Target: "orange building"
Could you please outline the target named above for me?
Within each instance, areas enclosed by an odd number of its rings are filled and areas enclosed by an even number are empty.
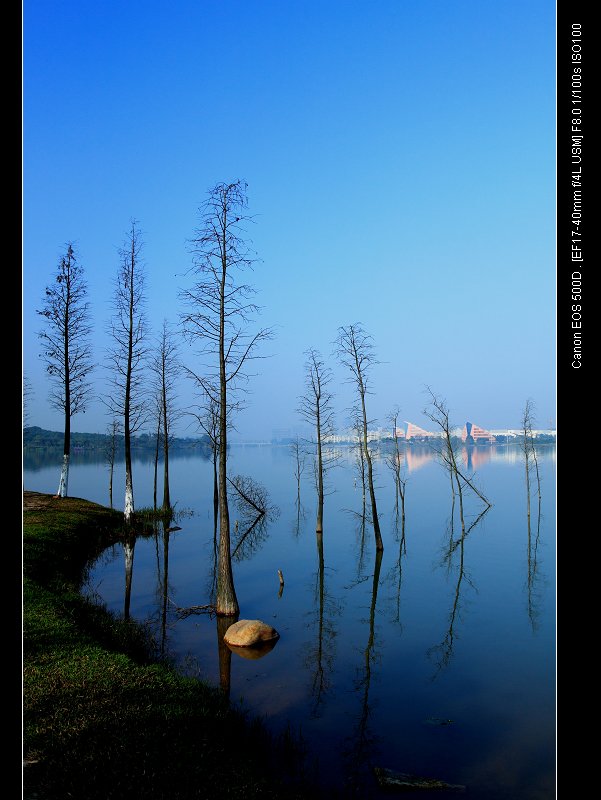
[[[462,431],[462,442],[475,443],[479,441],[496,442],[496,438],[487,431],[469,422],[467,422]]]
[[[398,437],[408,439],[421,439],[435,436],[437,435],[426,431],[417,426],[405,421],[403,428],[396,428]]]

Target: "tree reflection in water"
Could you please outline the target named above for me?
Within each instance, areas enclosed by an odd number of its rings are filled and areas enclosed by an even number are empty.
[[[404,509],[401,514],[398,501],[399,497],[397,496],[394,511],[392,518],[392,532],[396,541],[399,546],[397,559],[387,574],[384,583],[396,583],[394,600],[393,601],[395,607],[393,619],[394,623],[399,626],[400,632],[402,634],[401,609],[402,562],[407,556],[405,536],[405,518]]]
[[[133,573],[133,566],[136,536],[131,533],[124,542],[125,578],[125,593],[124,616],[126,620],[130,618],[130,612],[131,592]]]
[[[369,620],[369,635],[366,648],[363,652],[363,664],[356,668],[356,676],[353,682],[355,691],[359,698],[359,709],[353,714],[348,713],[353,725],[351,733],[337,745],[336,750],[339,752],[345,781],[345,794],[354,797],[369,778],[371,766],[379,752],[380,743],[383,737],[376,735],[369,725],[370,718],[376,703],[369,701],[369,694],[372,677],[372,666],[381,659],[376,636],[375,614],[380,573],[383,555],[382,551],[376,549],[372,587]]]
[[[540,540],[541,520],[541,502],[540,483],[539,481],[538,502],[538,511],[535,526],[533,525],[529,506],[527,516],[527,576],[524,588],[526,598],[527,612],[534,636],[541,627],[540,619],[543,594],[548,582],[544,574],[540,571],[539,554],[539,547],[543,544]]]
[[[478,593],[465,562],[465,544],[467,537],[479,524],[490,509],[489,504],[470,525],[466,528],[463,503],[460,502],[459,511],[461,526],[461,535],[455,540],[454,535],[454,514],[455,498],[453,497],[452,508],[447,527],[447,531],[442,548],[442,557],[438,566],[446,568],[447,582],[454,578],[453,601],[447,619],[448,630],[444,639],[440,644],[428,649],[427,657],[435,661],[436,670],[431,680],[435,679],[441,671],[448,668],[453,656],[453,646],[457,637],[456,624],[461,621],[470,601],[466,597],[466,590],[472,589]]]
[[[315,609],[307,614],[311,620],[304,625],[312,631],[312,635],[308,643],[305,643],[299,651],[302,667],[310,673],[309,693],[310,703],[308,715],[310,719],[317,719],[323,715],[328,701],[334,696],[332,676],[336,654],[335,640],[337,635],[335,619],[341,616],[343,603],[328,591],[325,581],[325,569],[323,539],[323,532],[316,534],[317,541],[318,567],[314,589],[314,601]]]

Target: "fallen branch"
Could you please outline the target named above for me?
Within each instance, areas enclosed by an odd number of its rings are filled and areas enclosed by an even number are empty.
[[[186,618],[192,614],[198,614],[207,613],[211,614],[215,613],[216,607],[215,602],[200,606],[193,606],[185,608],[181,608],[166,596],[164,597],[177,609],[177,613],[180,619]]]

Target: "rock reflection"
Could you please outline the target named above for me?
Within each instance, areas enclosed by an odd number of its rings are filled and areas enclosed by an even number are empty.
[[[279,640],[279,638],[259,643],[256,645],[244,647],[237,647],[226,642],[227,647],[234,653],[247,660],[259,660],[265,656],[274,649]]]

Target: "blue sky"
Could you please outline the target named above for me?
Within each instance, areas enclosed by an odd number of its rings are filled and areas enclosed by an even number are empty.
[[[445,397],[457,425],[470,421],[485,428],[517,427],[528,396],[535,400],[541,429],[555,419],[555,4],[544,0],[355,0],[146,1],[24,0],[23,13],[23,367],[34,388],[29,423],[60,431],[64,421],[50,408],[38,337],[41,301],[66,241],[75,241],[90,289],[96,360],[102,365],[118,249],[133,217],[145,233],[149,319],[157,330],[165,317],[176,323],[180,306],[177,290],[190,285],[187,239],[192,238],[208,188],[222,181],[247,180],[250,213],[257,215],[248,235],[261,260],[249,277],[263,310],[258,324],[277,327],[278,337],[264,346],[249,406],[236,420],[240,438],[270,437],[272,429],[299,424],[294,411],[303,388],[304,350],[317,348],[333,368],[340,426],[352,399],[345,375],[330,356],[338,328],[359,321],[371,335],[381,363],[373,369],[369,414],[381,424],[396,403],[402,419],[426,427],[424,385]],[[71,421],[73,431],[105,432],[108,417],[98,400]],[[182,405],[192,402],[190,387],[181,379]],[[94,379],[100,397],[104,372],[99,368]]]

